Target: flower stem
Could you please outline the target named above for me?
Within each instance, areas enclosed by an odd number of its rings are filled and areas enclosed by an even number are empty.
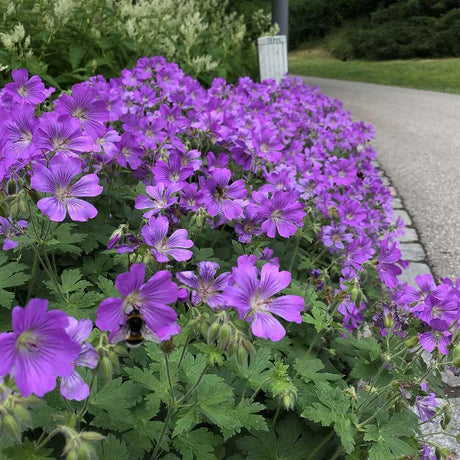
[[[336,431],[332,430],[331,431],[326,438],[324,438],[322,442],[315,448],[307,458],[307,460],[315,460],[319,458],[320,458],[317,454],[321,451],[326,444],[334,437],[335,432]]]
[[[171,377],[170,367],[168,355],[166,354],[164,355],[165,359],[166,371],[169,385],[171,396],[173,406],[175,405],[176,401],[175,393],[174,388]]]
[[[50,433],[44,439],[40,441],[40,438],[39,440],[35,446],[35,450],[37,450],[37,451],[47,444],[53,437],[61,431],[61,427],[59,427],[55,429]],[[44,431],[42,434],[43,435]]]

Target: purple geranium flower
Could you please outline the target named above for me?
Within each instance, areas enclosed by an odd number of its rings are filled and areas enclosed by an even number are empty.
[[[25,68],[12,70],[12,74],[13,82],[5,85],[4,89],[7,94],[11,95],[16,102],[21,103],[25,103],[35,105],[44,101],[48,96],[51,93],[45,89],[45,86],[39,76],[33,76],[28,80],[28,73],[26,69]]]
[[[167,237],[169,226],[169,222],[167,218],[162,215],[157,218],[151,217],[147,225],[143,226],[141,231],[147,245],[151,246],[152,250],[158,262],[167,262],[172,258],[180,262],[188,260],[192,257],[193,252],[187,249],[193,246],[193,241],[187,238],[189,233],[184,229],[178,229],[169,237]]]
[[[32,187],[41,192],[46,192],[54,196],[40,199],[37,204],[39,209],[52,220],[60,222],[64,220],[68,211],[70,218],[75,221],[84,221],[93,218],[97,215],[97,209],[89,203],[76,197],[93,197],[98,195],[102,192],[103,187],[99,185],[99,180],[97,174],[89,174],[82,177],[72,185],[71,184],[75,177],[81,173],[81,164],[79,160],[72,158],[63,158],[54,156],[50,163],[49,169],[40,164],[34,164],[34,172],[31,182]]]
[[[263,266],[260,274],[252,259],[247,256],[240,256],[238,260],[238,267],[233,267],[233,274],[234,284],[224,290],[224,295],[227,305],[235,307],[238,312],[238,316],[252,322],[251,326],[253,334],[258,337],[268,338],[273,341],[277,341],[283,338],[286,332],[283,326],[272,314],[275,314],[286,320],[298,323],[302,323],[301,312],[304,308],[304,298],[294,295],[287,295],[275,298],[275,294],[286,288],[290,284],[291,274],[285,270],[280,272],[278,266],[268,263]]]
[[[431,392],[428,396],[417,396],[416,401],[416,407],[420,418],[422,422],[425,422],[432,418],[436,415],[436,409],[434,408],[438,406],[435,393]],[[422,383],[421,386],[422,390],[426,392],[427,391],[427,387],[426,383]]]
[[[347,299],[341,302],[338,307],[338,311],[344,316],[343,320],[343,324],[346,329],[351,333],[360,325],[363,320],[363,315],[359,312],[365,308],[365,304],[362,302],[359,309],[355,303],[351,301],[348,295]]]
[[[67,315],[63,312],[58,310],[47,311],[48,300],[32,299],[25,308],[15,307],[12,313],[12,324],[13,332],[4,333],[0,334],[0,348],[2,352],[2,358],[0,362],[0,376],[10,375],[14,376],[16,384],[24,397],[34,394],[40,397],[55,388],[57,376],[68,377],[73,373],[74,363],[81,351],[81,346],[70,338],[65,330],[69,322]]]
[[[296,233],[298,227],[302,227],[305,214],[303,210],[304,206],[298,201],[299,195],[297,192],[275,192],[271,199],[264,197],[260,204],[259,215],[263,222],[261,226],[262,230],[271,238],[275,238],[276,230],[283,238],[288,238]]]
[[[155,186],[147,186],[146,191],[149,196],[141,195],[136,198],[135,203],[135,209],[148,209],[148,211],[143,214],[143,217],[147,219],[170,207],[178,201],[178,197],[172,195],[180,189],[176,184],[167,185],[160,183]]]
[[[64,93],[60,97],[55,103],[56,111],[62,118],[71,117],[79,121],[83,130],[94,139],[97,138],[105,132],[105,127],[103,123],[109,119],[109,114],[107,108],[106,103],[100,100],[96,100],[94,91],[90,86],[88,82],[73,85],[71,96]]]
[[[12,249],[18,246],[18,242],[11,239],[13,237],[19,236],[19,231],[15,228],[10,220],[0,216],[0,235],[4,235],[5,238],[3,242],[2,250],[7,250]],[[16,222],[16,227],[23,228],[27,228],[27,222],[24,220],[20,220]]]
[[[58,121],[58,116],[54,113],[46,113],[41,117],[39,128],[36,135],[36,145],[49,151],[66,156],[78,157],[80,153],[91,151],[96,147],[91,137],[82,135],[81,129],[79,124],[76,120],[69,118],[63,120],[62,122]]]
[[[419,334],[420,342],[421,346],[430,353],[437,347],[440,353],[447,356],[449,352],[448,347],[450,343],[453,335],[449,332],[449,328],[448,324],[443,321],[438,319],[435,319],[430,322],[431,330]]]
[[[219,264],[208,261],[203,261],[198,263],[198,276],[192,271],[186,271],[177,273],[176,275],[180,282],[192,289],[191,301],[193,305],[197,305],[202,301],[207,304],[213,309],[221,307],[226,303],[221,291],[227,286],[231,273],[224,273],[215,278],[216,273],[219,268]]]
[[[98,359],[97,352],[91,344],[83,342],[90,336],[93,326],[92,321],[88,319],[84,319],[77,321],[74,317],[69,317],[69,324],[66,331],[70,338],[81,346],[81,350],[77,358],[72,364],[76,367],[87,367],[93,369],[97,366]],[[60,393],[67,399],[81,401],[85,399],[89,396],[90,390],[89,386],[82,378],[78,372],[74,369],[71,375],[66,377],[61,377]]]
[[[96,325],[102,330],[110,331],[109,339],[112,340],[125,325],[127,316],[134,310],[138,310],[144,319],[147,327],[154,335],[150,338],[158,341],[167,340],[173,335],[178,333],[180,329],[176,322],[177,316],[175,311],[168,305],[177,301],[179,294],[178,286],[171,280],[171,273],[165,270],[157,272],[144,284],[145,272],[145,264],[133,264],[129,271],[118,275],[115,284],[122,297],[118,298],[107,298],[100,305],[97,311]]]
[[[397,265],[398,263],[404,267],[408,265],[401,260],[401,252],[396,241],[390,244],[387,237],[381,241],[380,248],[380,252],[378,260],[377,268],[381,281],[385,283],[387,287],[392,288],[396,286],[398,282],[397,276],[402,273],[401,267]]]
[[[221,213],[228,219],[233,219],[240,216],[243,210],[241,200],[245,198],[247,193],[243,179],[238,180],[229,185],[231,177],[231,170],[224,168],[215,168],[211,174],[211,178],[203,182],[204,206],[209,214],[213,217]]]

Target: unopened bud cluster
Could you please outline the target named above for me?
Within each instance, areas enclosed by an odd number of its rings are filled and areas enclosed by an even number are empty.
[[[5,434],[16,441],[21,441],[22,425],[30,423],[30,414],[27,408],[37,400],[37,397],[31,396],[25,398],[14,392],[4,383],[0,383],[0,433]]]

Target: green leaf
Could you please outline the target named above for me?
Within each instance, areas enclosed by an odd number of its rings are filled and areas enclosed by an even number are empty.
[[[98,443],[96,447],[99,460],[112,460],[117,458],[121,458],[125,459],[129,458],[128,450],[125,442],[116,438],[113,434],[109,434],[101,443]]]
[[[341,375],[324,372],[319,372],[324,368],[324,364],[320,359],[313,357],[307,357],[309,358],[298,359],[295,361],[294,368],[304,379],[307,383],[311,381],[317,383],[323,381],[332,381],[341,379]]]
[[[222,444],[222,439],[220,436],[216,435],[204,428],[199,428],[199,429],[189,432],[173,440],[173,445],[182,455],[183,460],[214,460],[217,458],[215,452],[215,446]]]
[[[418,430],[417,426],[418,420],[415,414],[408,410],[395,414],[387,423],[380,426],[374,425],[369,425],[364,427],[365,432],[364,441],[372,441],[372,445],[369,451],[369,456],[370,460],[383,460],[389,458],[398,458],[404,456],[417,455],[417,448],[400,438],[411,438]]]
[[[96,426],[118,430],[129,429],[132,425],[133,421],[131,408],[139,401],[142,390],[142,386],[130,380],[123,382],[121,377],[107,383],[100,389],[96,392],[89,405],[89,410],[95,417],[91,424]]]
[[[100,290],[101,290],[104,297],[117,297],[120,295],[118,291],[115,286],[113,281],[102,276],[99,276],[97,285]]]
[[[68,294],[74,292],[82,291],[92,284],[87,281],[82,280],[82,275],[80,269],[70,269],[62,271],[64,272],[61,275],[61,290],[63,294]]]
[[[82,251],[81,247],[76,245],[76,243],[81,243],[85,239],[86,235],[81,233],[71,233],[71,229],[75,227],[75,224],[65,223],[57,226],[54,232],[54,238],[49,239],[45,243],[49,248],[51,250],[59,251],[76,255],[80,255]]]
[[[347,453],[351,453],[354,449],[355,439],[357,432],[356,425],[358,422],[356,415],[348,412],[351,405],[350,399],[344,393],[340,388],[333,387],[325,383],[320,383],[316,385],[317,391],[317,396],[321,403],[314,403],[303,411],[301,415],[303,417],[325,426],[333,425],[335,430],[340,437],[343,445]]]
[[[203,261],[209,260],[214,254],[214,249],[212,248],[203,248],[197,249],[199,248],[194,248],[194,261],[198,262]]]
[[[315,301],[315,302],[311,304],[311,311],[308,313],[302,315],[303,321],[310,324],[314,325],[317,332],[320,332],[327,328],[328,322],[327,318],[327,314],[328,308],[323,302],[319,301]]]
[[[13,304],[14,298],[14,294],[4,289],[19,286],[20,286],[26,282],[31,276],[23,271],[27,266],[23,264],[15,262],[5,263],[9,259],[5,253],[0,253],[0,306],[10,308]]]
[[[343,338],[341,337],[336,339],[334,343],[336,349],[349,354],[356,357],[356,351],[360,351],[360,356],[364,356],[371,361],[377,360],[382,356],[382,352],[381,347],[375,338],[369,338],[365,337],[357,339],[353,336],[349,336],[351,337]]]
[[[294,415],[290,415],[277,424],[276,432],[271,431],[266,433],[261,432],[257,432],[252,435],[237,439],[236,443],[238,447],[243,454],[245,460],[279,460],[283,459],[290,460],[303,460],[307,457],[306,453],[312,451],[317,443],[317,439],[309,432],[305,432],[303,423]]]

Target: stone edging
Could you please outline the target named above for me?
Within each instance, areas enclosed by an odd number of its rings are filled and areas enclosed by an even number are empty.
[[[373,166],[377,169],[383,184],[389,188],[393,198],[394,222],[400,215],[406,227],[404,235],[399,238],[402,255],[402,259],[409,261],[409,266],[398,279],[406,282],[410,285],[415,286],[414,280],[415,276],[428,273],[433,274],[428,264],[425,251],[419,239],[417,231],[413,225],[411,217],[404,207],[403,200],[398,195],[396,190],[384,172],[377,160],[372,160]],[[457,406],[452,411],[452,420],[447,430],[452,434],[456,435],[460,426],[460,377],[455,377],[453,373],[447,371],[442,373],[443,380],[446,384],[445,392],[449,399],[451,406]],[[442,435],[437,435],[426,438],[430,441],[449,449],[460,459],[460,444],[456,442],[454,437]],[[439,416],[432,421],[421,425],[421,429],[424,434],[437,433],[442,430],[440,424]],[[430,359],[429,352],[424,357],[425,362],[429,363]],[[436,399],[442,406],[443,399]]]

